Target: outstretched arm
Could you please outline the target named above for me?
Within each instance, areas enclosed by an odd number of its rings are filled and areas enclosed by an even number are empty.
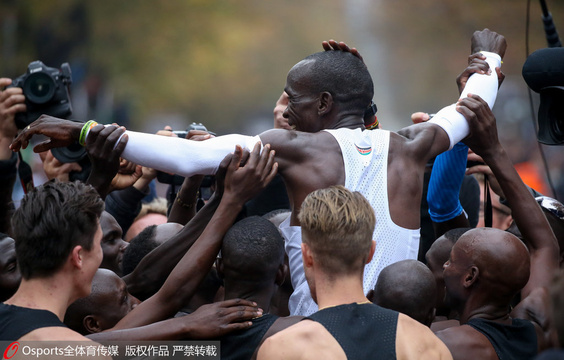
[[[245,149],[252,149],[260,139],[256,137],[235,134],[212,138],[206,141],[190,141],[176,137],[168,137],[131,131],[125,131],[129,138],[122,155],[122,157],[136,164],[159,170],[186,176],[190,176],[198,174],[206,175],[215,174],[222,159],[238,145]],[[13,151],[17,151],[21,148],[26,148],[32,136],[36,134],[44,135],[49,138],[34,147],[35,152],[45,151],[52,148],[68,146],[82,137],[88,142],[89,131],[83,128],[83,124],[56,118],[42,114],[40,118],[24,129],[20,133],[10,146]]]
[[[220,249],[224,235],[231,226],[245,202],[254,196],[270,182],[276,173],[277,165],[274,161],[274,152],[270,150],[270,146],[266,145],[261,155],[260,144],[256,144],[244,167],[239,167],[243,158],[243,150],[238,146],[233,156],[228,156],[224,161],[229,163],[225,180],[224,193],[220,205],[202,234],[174,269],[160,290],[153,296],[139,305],[117,324],[115,328],[126,328],[144,325],[167,318],[175,314],[188,299],[193,295],[199,284],[211,267]]]
[[[246,329],[252,325],[251,319],[259,316],[263,313],[256,307],[256,303],[241,299],[229,300],[201,306],[194,312],[185,316],[165,320],[142,326],[127,329],[109,330],[86,336],[95,341],[137,341],[191,339],[210,339],[220,337],[232,331]]]

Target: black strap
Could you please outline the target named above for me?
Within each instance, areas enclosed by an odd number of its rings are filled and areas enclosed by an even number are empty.
[[[25,194],[26,194],[34,188],[32,170],[29,164],[26,163],[23,159],[21,152],[18,152],[19,161],[18,168],[18,173],[23,190]]]
[[[484,174],[484,223],[485,227],[490,227],[491,229],[493,222],[493,211],[491,199],[490,188],[488,178],[486,174]]]

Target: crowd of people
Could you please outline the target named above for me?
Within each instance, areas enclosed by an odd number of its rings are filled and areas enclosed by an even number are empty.
[[[220,340],[221,359],[555,359],[564,357],[563,301],[564,205],[524,185],[498,138],[495,118],[491,110],[504,76],[500,69],[507,45],[503,36],[487,29],[473,33],[468,63],[457,79],[459,100],[433,115],[414,113],[414,124],[397,132],[384,130],[376,117],[372,78],[358,51],[339,41],[322,42],[323,50],[298,62],[289,72],[283,93],[274,109],[274,128],[256,136],[230,135],[217,136],[194,129],[183,140],[167,129],[154,134],[138,133],[117,125],[70,121],[45,115],[22,129],[15,127],[14,114],[26,111],[23,89],[9,86],[0,92],[0,174],[1,188],[0,232],[0,341],[73,341]],[[28,190],[17,209],[10,201],[18,165],[17,151],[28,146],[34,134],[46,137],[33,150],[41,153],[49,182]],[[92,167],[86,181],[69,181],[69,173],[78,167],[56,160],[50,150],[77,143],[85,147]],[[158,170],[183,176],[183,185],[167,199],[144,204]],[[492,222],[491,201],[479,209],[482,193],[496,198],[507,216]],[[12,80],[2,77],[0,87],[8,86]],[[469,159],[478,163],[467,169]]]

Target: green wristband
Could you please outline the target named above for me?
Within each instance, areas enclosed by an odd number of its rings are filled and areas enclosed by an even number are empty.
[[[90,129],[98,124],[97,122],[93,120],[88,120],[84,125],[81,131],[79,138],[79,143],[81,146],[85,146],[86,137],[88,132]]]

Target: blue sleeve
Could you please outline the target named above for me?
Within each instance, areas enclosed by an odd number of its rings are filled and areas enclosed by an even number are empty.
[[[437,156],[433,165],[427,193],[427,200],[429,207],[429,213],[433,222],[444,222],[452,219],[460,215],[464,211],[459,200],[459,194],[466,170],[468,147],[459,141],[452,149]]]

